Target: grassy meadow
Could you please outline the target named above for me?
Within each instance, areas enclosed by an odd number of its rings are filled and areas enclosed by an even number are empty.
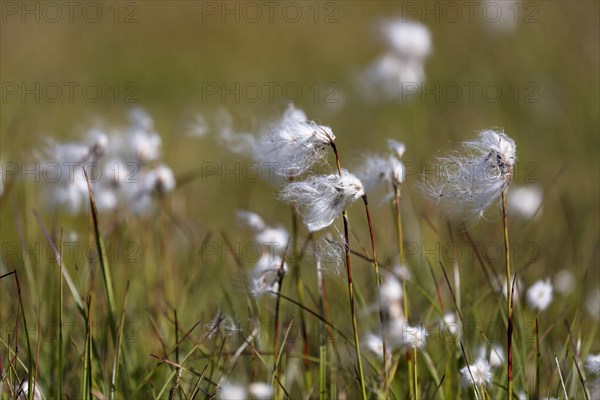
[[[499,288],[507,279],[502,209],[496,200],[482,217],[463,223],[450,219],[421,193],[420,184],[436,159],[485,128],[500,128],[516,142],[517,159],[508,196],[514,188],[536,186],[543,194],[533,217],[508,210],[507,223],[511,272],[517,276],[513,299],[512,369],[514,398],[592,399],[600,393],[598,373],[585,368],[587,356],[600,353],[600,3],[593,1],[440,2],[436,1],[218,2],[149,0],[145,1],[70,2],[2,1],[0,32],[0,161],[3,167],[0,206],[0,397],[57,399],[226,398],[374,398],[507,399],[507,303]],[[315,244],[343,240],[343,217],[321,231],[310,233],[293,207],[278,198],[282,183],[232,144],[246,133],[261,137],[293,102],[309,119],[332,128],[342,168],[358,173],[366,156],[386,153],[388,137],[404,143],[404,179],[398,208],[382,191],[369,192],[370,217],[381,279],[397,276],[403,288],[395,291],[405,323],[427,330],[426,344],[417,348],[391,346],[385,360],[368,339],[381,333],[381,309],[385,324],[393,323],[389,304],[381,304],[365,210],[360,199],[346,209],[355,311],[351,309],[344,248],[315,250]],[[81,141],[92,126],[109,133],[128,131],[130,111],[144,109],[163,142],[159,160],[173,171],[176,187],[145,196],[151,204],[140,213],[132,211],[141,200],[135,196],[109,211],[94,210],[87,196],[76,213],[51,198],[53,184],[46,150],[54,143]],[[366,96],[360,75],[386,48],[377,25],[390,17],[422,22],[431,32],[431,53],[424,61],[425,80],[394,98]],[[259,297],[249,289],[265,246],[236,216],[240,209],[259,214],[267,225],[284,229],[290,240],[276,246],[287,267],[275,271],[275,289]],[[465,386],[460,370],[480,357],[493,364],[487,385]],[[539,280],[553,283],[552,301],[544,310],[533,310],[525,292]],[[319,173],[337,174],[335,153],[327,147],[325,160],[311,169]],[[94,202],[101,202],[101,189],[91,186]],[[510,15],[501,21],[492,17],[497,10]],[[18,391],[24,382],[40,391]],[[453,331],[442,321],[453,314]],[[234,139],[222,139],[229,127]]]

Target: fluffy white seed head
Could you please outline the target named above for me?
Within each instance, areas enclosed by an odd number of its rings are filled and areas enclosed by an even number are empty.
[[[381,359],[383,359],[383,341],[380,335],[377,335],[372,333],[368,333],[365,338],[365,344],[367,349],[368,349],[376,355]],[[390,348],[386,348],[388,355],[391,354]]]
[[[175,188],[176,184],[173,172],[167,165],[161,164],[147,173],[144,180],[144,184],[146,188],[149,192],[156,191],[161,194],[171,192]]]
[[[474,364],[467,366],[463,367],[460,371],[462,379],[463,386],[486,386],[492,383],[492,372],[490,364],[484,359],[481,358],[476,360]]]
[[[567,295],[573,292],[575,288],[576,284],[576,278],[573,272],[567,269],[564,269],[557,272],[553,279],[554,288],[555,288],[557,292],[563,295]]]
[[[444,335],[449,335],[454,338],[458,337],[462,331],[461,324],[455,314],[451,312],[445,313],[440,322],[440,326],[443,331]]]
[[[267,383],[263,382],[252,382],[248,387],[248,392],[254,399],[261,400],[267,400],[272,398],[274,393],[273,390],[273,386]]]
[[[495,343],[490,346],[483,345],[479,347],[478,352],[478,359],[485,359],[493,367],[497,367],[503,365],[505,361],[504,352],[503,348],[499,343]],[[489,351],[489,356],[487,355]]]
[[[591,354],[586,357],[585,366],[586,369],[589,374],[594,375],[600,375],[600,353],[595,355]]]
[[[553,297],[553,288],[551,283],[549,279],[538,281],[531,286],[527,291],[526,296],[529,307],[533,309],[543,311],[549,306],[552,301]]]
[[[369,100],[375,101],[383,99],[389,100],[402,99],[404,101],[409,98],[409,94],[414,94],[416,89],[419,89],[426,78],[424,67],[422,61],[413,59],[404,59],[391,52],[388,52],[381,55],[370,63],[359,77],[358,83],[362,94]]]
[[[220,391],[220,399],[225,400],[247,400],[247,391],[244,385],[238,383],[226,381],[221,384]]]
[[[283,265],[284,272],[287,271],[287,264],[283,261],[281,257],[271,254],[264,253],[258,261],[253,270],[251,276],[250,288],[249,289],[252,295],[259,297],[267,293],[279,291],[279,279],[280,269]]]
[[[459,150],[452,152],[447,156],[438,158],[429,175],[425,177],[423,188],[426,194],[437,203],[448,216],[454,219],[467,220],[483,216],[484,212],[492,203],[497,202],[502,191],[507,189],[512,179],[513,171],[516,160],[516,146],[514,141],[502,132],[494,130],[483,130],[475,140],[464,142]]]
[[[539,216],[541,212],[541,208],[544,197],[543,189],[538,185],[528,185],[524,186],[512,187],[508,194],[507,200],[509,212],[512,214],[517,215],[523,218],[530,219]]]
[[[594,288],[586,297],[585,303],[586,309],[592,318],[597,321],[600,321],[600,288]]]
[[[401,301],[403,297],[403,291],[401,282],[393,275],[391,274],[386,276],[380,289],[381,297],[381,301],[384,305]]]
[[[267,224],[265,222],[262,217],[255,213],[249,211],[243,210],[239,210],[236,212],[236,216],[239,222],[244,226],[246,226],[256,232],[260,232],[267,228]]]
[[[425,347],[428,334],[428,332],[425,327],[421,326],[412,326],[405,322],[400,325],[402,326],[399,337],[396,336],[396,339],[399,339],[399,345],[407,348],[414,349],[421,349]]]
[[[392,187],[399,186],[404,182],[404,165],[401,160],[394,156],[389,156],[385,157],[377,155],[373,155],[365,158],[364,164],[359,174],[361,180],[364,184],[367,192],[374,190],[379,187],[386,186],[388,194],[385,200],[389,200],[393,194]]]
[[[419,22],[400,20],[402,19],[385,21],[381,24],[381,28],[383,35],[392,51],[400,57],[407,59],[414,59],[421,60],[425,58],[430,54],[432,49],[431,38],[431,34],[427,26]]]
[[[15,398],[18,400],[24,400],[29,399],[29,391],[33,388],[32,398],[35,400],[41,400],[45,398],[43,391],[38,382],[35,382],[35,385],[30,385],[28,380],[25,380],[21,383],[16,385],[14,389]]]
[[[336,139],[330,127],[317,124],[311,121],[300,121],[301,117],[298,112],[293,112],[279,124],[273,127],[269,134],[259,139],[255,147],[255,159],[261,162],[270,162],[278,176],[286,178],[295,177],[305,172],[313,165],[326,157],[327,149]]]
[[[280,191],[280,198],[285,201],[296,205],[301,216],[309,231],[313,232],[318,231],[332,224],[335,218],[353,202],[365,194],[361,180],[346,170],[342,170],[342,175],[334,174],[308,177],[305,181],[291,182]]]
[[[394,139],[389,138],[391,139],[388,139],[388,148],[392,153],[395,156],[401,161],[405,152],[406,148],[405,144]]]

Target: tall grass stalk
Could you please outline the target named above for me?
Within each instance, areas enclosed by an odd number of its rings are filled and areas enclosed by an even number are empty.
[[[352,323],[354,336],[354,341],[358,367],[362,398],[366,400],[366,391],[363,366],[359,340],[358,329],[355,306],[355,296],[353,286],[353,281],[350,255],[349,232],[349,225],[348,221],[347,210],[344,210],[342,214],[344,227],[344,245],[347,273],[348,290]],[[335,154],[338,173],[341,177],[342,173],[340,160],[336,145],[332,141],[331,145]]]
[[[300,255],[298,239],[298,215],[294,206],[291,207],[292,219],[292,234],[291,243],[293,251],[293,268],[295,275],[296,290],[299,302],[305,304],[304,285],[301,275],[300,262]],[[304,311],[300,308],[300,326],[303,344],[304,366],[304,371],[305,389],[309,392],[312,386],[312,377],[310,367],[310,355],[305,315]]]
[[[84,169],[84,173],[87,184],[94,228],[94,235],[96,244],[98,251],[98,257],[103,276],[106,296],[108,305],[109,323],[113,344],[116,344],[117,331],[116,324],[116,312],[110,268],[103,240],[100,233],[99,226],[98,214],[92,190],[88,176]]]
[[[404,250],[403,230],[400,206],[401,192],[401,187],[398,185],[394,185],[394,197],[393,201],[398,244],[399,257],[401,266],[405,267],[406,261]],[[409,392],[411,397],[415,399],[414,384],[414,380],[413,373],[414,375],[413,362],[409,351],[406,352],[409,380]],[[403,304],[404,316],[407,321],[409,316],[408,309],[408,297],[406,279],[402,280],[403,296]]]
[[[381,336],[382,340],[383,362],[383,391],[385,394],[388,384],[388,368],[387,345],[385,334],[385,323],[383,307],[381,300],[381,278],[377,258],[377,254],[374,235],[368,201],[366,193],[363,197],[363,199],[369,230],[372,252],[373,264],[376,276],[376,283],[378,300]]]
[[[327,317],[325,316],[324,297],[325,296],[324,289],[324,282],[321,263],[320,250],[318,244],[315,244],[316,263],[319,295],[318,297],[320,314],[322,318],[319,322],[319,396],[320,400],[325,400],[327,397],[327,381],[326,383],[327,375],[327,334],[325,324],[323,320]]]
[[[502,199],[503,228],[505,250],[506,272],[506,276],[507,288],[506,292],[507,302],[507,368],[508,392],[508,398],[512,399],[513,380],[512,359],[512,343],[513,321],[512,298],[512,291],[514,287],[511,283],[510,259],[509,248],[508,227],[506,193],[506,190],[503,190],[501,195]]]

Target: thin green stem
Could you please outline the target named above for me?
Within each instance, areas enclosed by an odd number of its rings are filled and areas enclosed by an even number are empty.
[[[300,255],[298,241],[298,215],[294,206],[292,206],[292,239],[291,243],[293,251],[293,264],[295,275],[296,290],[299,303],[304,304],[305,303],[304,286],[301,275],[300,264]],[[303,343],[303,347],[305,374],[305,387],[308,393],[312,386],[312,377],[310,369],[310,354],[308,342],[308,338],[304,311],[300,308],[300,325]]]
[[[349,235],[349,226],[347,212],[345,209],[342,214],[344,227],[344,244],[347,272],[348,291],[354,338],[355,346],[362,397],[365,400],[367,399],[363,367],[359,340],[357,320],[356,315],[352,273],[350,254]],[[339,175],[341,177],[342,173],[340,160],[336,145],[332,141],[331,146],[335,154],[336,160],[336,164]]]
[[[394,205],[395,222],[397,234],[400,263],[402,267],[405,267],[406,260],[404,250],[404,244],[402,223],[400,207],[401,189],[400,185],[393,185],[394,195],[393,205]],[[409,351],[406,352],[407,364],[407,368],[409,376],[409,392],[411,397],[415,398],[413,361]],[[403,296],[403,309],[405,318],[407,321],[409,316],[408,309],[408,297],[406,280],[402,280]]]
[[[413,354],[414,356],[413,364],[414,370],[413,376],[414,380],[414,394],[415,394],[414,398],[416,399],[420,399],[419,394],[418,383],[417,354],[417,348],[414,348]]]
[[[375,270],[379,309],[380,326],[382,342],[383,360],[383,393],[387,393],[388,377],[387,343],[385,335],[385,323],[383,307],[381,300],[381,278],[377,258],[377,254],[373,229],[367,195],[365,194],[363,198],[369,230],[372,252],[373,265]]]
[[[507,349],[508,353],[507,360],[508,398],[512,399],[513,380],[512,361],[512,334],[513,330],[512,299],[512,290],[510,264],[509,244],[508,231],[507,208],[506,197],[506,190],[503,190],[501,195],[502,199],[503,228],[505,249],[506,271],[506,276],[507,288],[506,292],[507,302],[507,318],[508,322],[507,327]]]

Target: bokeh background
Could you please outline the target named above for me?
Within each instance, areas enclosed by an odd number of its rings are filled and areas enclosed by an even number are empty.
[[[528,282],[553,275],[558,269],[570,268],[577,276],[577,293],[583,295],[599,285],[600,93],[600,2],[580,1],[507,2],[500,9],[511,15],[499,22],[483,14],[485,3],[455,2],[452,9],[443,2],[345,1],[276,3],[271,11],[261,3],[180,1],[161,1],[76,3],[72,12],[58,1],[60,13],[41,2],[3,2],[0,44],[2,99],[0,106],[0,161],[30,163],[47,137],[74,141],[93,123],[121,126],[132,107],[142,107],[152,116],[163,140],[163,159],[179,177],[215,163],[229,167],[248,160],[219,145],[214,121],[226,110],[239,130],[259,133],[265,121],[278,119],[290,100],[307,113],[308,118],[333,127],[344,165],[352,169],[365,153],[385,151],[387,137],[406,143],[405,162],[414,167],[406,183],[407,241],[439,240],[421,219],[437,219],[414,190],[422,164],[483,128],[502,127],[517,143],[519,163],[515,184],[534,183],[542,185],[545,196],[542,214],[534,220],[513,220],[511,237],[517,244],[535,242],[540,255],[532,265],[526,258],[516,259]],[[209,232],[226,231],[235,236],[234,211],[241,208],[255,211],[271,222],[289,225],[289,207],[276,200],[276,190],[267,182],[251,182],[242,175],[198,176],[175,190],[168,200],[178,223],[167,223],[166,233],[147,234],[143,221],[117,231],[112,240],[132,238],[143,244],[143,262],[116,264],[117,297],[122,300],[126,280],[135,280],[142,269],[161,262],[150,255],[163,252],[160,236],[169,244],[169,267],[173,269],[174,300],[186,325],[205,317],[197,307],[213,310],[224,299],[219,293],[229,287],[234,267],[205,269],[194,250]],[[355,79],[385,48],[376,26],[383,18],[400,17],[425,23],[432,33],[433,53],[425,62],[426,89],[396,100],[366,100]],[[20,221],[24,221],[26,240],[44,242],[29,209],[35,208],[47,224],[87,237],[87,218],[66,216],[54,221],[35,182],[16,180],[2,202],[0,234],[3,242],[16,243]],[[388,206],[375,209],[376,231],[383,249],[393,246],[394,236]],[[159,289],[137,304],[134,296],[132,321],[145,321],[144,310],[161,301]],[[473,230],[501,243],[499,225],[485,221]],[[23,261],[12,254],[3,256],[4,270],[23,269]],[[158,342],[143,339],[134,352],[141,366],[145,362],[143,353]],[[200,114],[207,125],[203,135],[190,135],[190,126]],[[15,290],[2,288],[2,322],[10,317],[8,294]],[[28,307],[36,310],[44,297],[43,281],[37,283],[40,291]],[[382,257],[391,263],[396,253],[382,249]],[[366,231],[357,232],[367,245]],[[66,87],[75,84],[72,98]],[[583,324],[598,324],[584,317]],[[363,218],[359,209],[353,219]],[[412,262],[424,261],[416,254]],[[463,92],[456,98],[455,86]]]

